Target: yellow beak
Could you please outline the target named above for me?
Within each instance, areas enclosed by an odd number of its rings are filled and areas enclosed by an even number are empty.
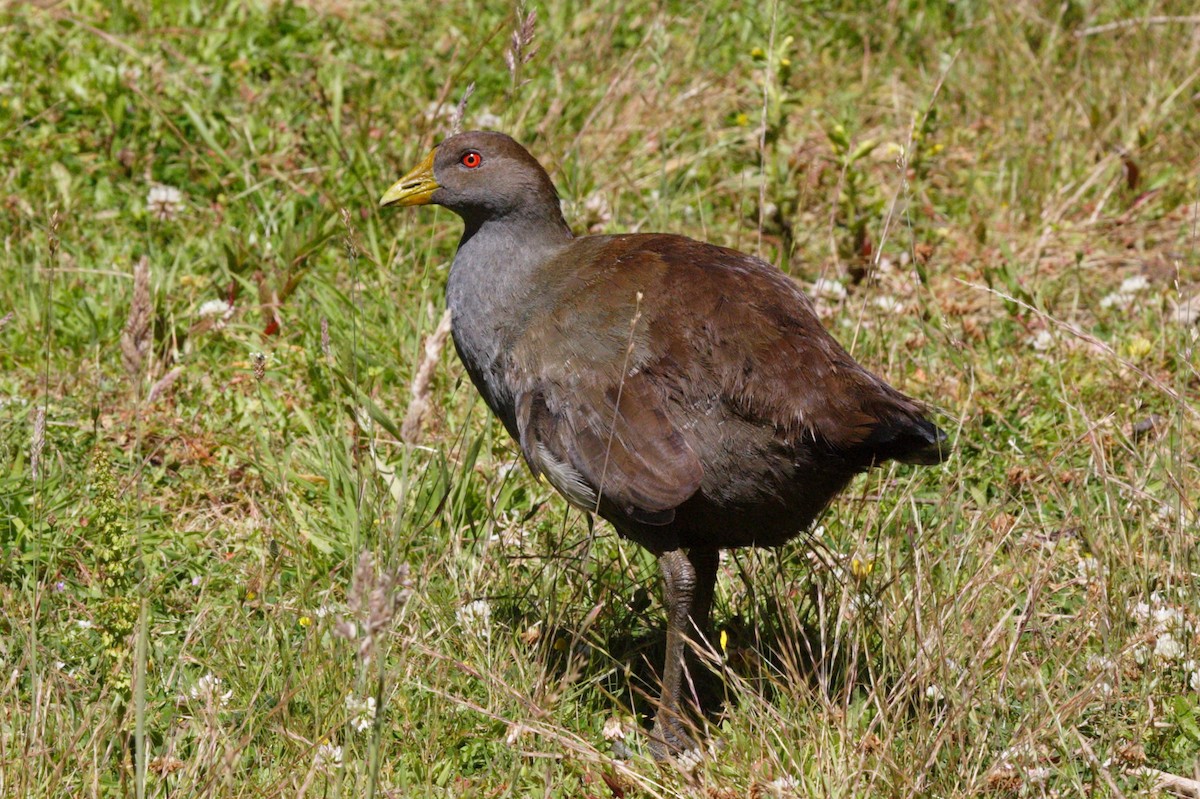
[[[381,208],[394,205],[405,206],[425,205],[431,202],[432,194],[440,187],[434,177],[433,168],[436,149],[433,149],[418,166],[397,181],[385,192],[380,201]]]

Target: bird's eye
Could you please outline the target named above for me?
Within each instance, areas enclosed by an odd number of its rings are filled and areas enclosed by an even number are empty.
[[[481,163],[482,159],[479,153],[472,151],[466,153],[461,157],[460,162],[466,167],[472,169],[477,168]]]

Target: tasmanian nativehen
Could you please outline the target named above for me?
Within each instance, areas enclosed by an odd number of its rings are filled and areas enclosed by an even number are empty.
[[[664,574],[668,625],[662,692],[650,742],[656,758],[695,745],[681,704],[687,635],[706,635],[720,548],[780,545],[806,530],[826,505],[856,474],[889,459],[915,464],[938,464],[947,454],[946,437],[917,404],[859,365],[823,328],[803,291],[773,265],[737,251],[668,234],[574,236],[562,215],[558,194],[546,171],[519,143],[501,133],[477,131],[452,135],[382,195],[382,206],[440,204],[458,214],[466,225],[448,278],[447,297],[456,349],[476,388],[518,444],[533,474],[544,476],[570,503],[609,520],[619,534],[655,552]]]

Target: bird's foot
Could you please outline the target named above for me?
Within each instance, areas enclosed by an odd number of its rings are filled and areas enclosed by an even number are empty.
[[[660,710],[650,734],[650,751],[653,758],[660,762],[695,751],[700,752],[700,745],[694,729],[678,718],[664,718],[666,711]]]

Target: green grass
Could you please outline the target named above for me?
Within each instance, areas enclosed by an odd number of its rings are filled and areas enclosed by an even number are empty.
[[[314,2],[9,5],[0,10],[0,318],[0,425],[0,796],[1129,796],[1150,791],[1156,770],[1195,778],[1200,740],[1200,606],[1197,333],[1173,317],[1200,280],[1200,28],[1189,3],[921,4],[665,4],[631,0],[610,7],[539,7],[533,57],[511,76],[504,56],[519,20],[509,4]],[[473,81],[465,126],[487,123],[520,138],[550,168],[579,231],[670,230],[759,253],[803,282],[836,281],[848,294],[819,301],[826,322],[863,362],[938,409],[956,450],[943,468],[885,468],[859,481],[823,518],[819,545],[735,553],[722,565],[716,611],[725,704],[709,730],[714,749],[691,771],[649,762],[644,735],[665,626],[654,559],[571,509],[527,472],[447,347],[433,371],[430,408],[417,441],[398,440],[426,339],[438,324],[459,222],[446,211],[379,212],[376,198],[447,130],[450,110]],[[151,275],[141,358],[121,358],[141,258]],[[159,184],[179,189],[180,207],[158,215],[148,195]],[[635,758],[619,762],[603,730],[615,717]],[[233,300],[228,317],[198,315],[205,302]]]

